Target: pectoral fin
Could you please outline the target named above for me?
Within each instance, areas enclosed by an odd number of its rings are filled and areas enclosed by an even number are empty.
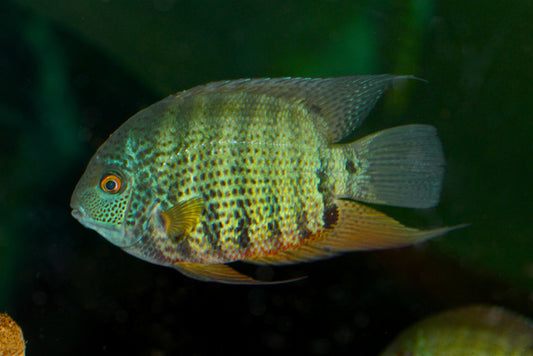
[[[257,280],[251,277],[245,275],[237,271],[228,265],[224,264],[204,264],[182,262],[175,264],[175,268],[186,276],[199,280],[229,284],[247,284],[251,285],[268,284],[276,284],[290,282],[298,280],[303,278],[292,279],[281,281],[275,281],[269,282]]]
[[[162,219],[164,224],[165,231],[168,236],[179,236],[189,232],[195,227],[198,222],[203,210],[205,204],[203,199],[199,197],[196,197],[177,204],[164,212],[160,213]]]

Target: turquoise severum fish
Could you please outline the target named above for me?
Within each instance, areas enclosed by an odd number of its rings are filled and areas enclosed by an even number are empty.
[[[125,251],[146,261],[175,268],[186,275],[200,280],[234,284],[265,283],[236,271],[227,263],[241,261],[257,264],[288,264],[325,258],[347,251],[391,248],[411,245],[445,233],[452,228],[445,227],[426,231],[408,227],[360,202],[412,208],[429,208],[438,205],[445,165],[441,144],[434,127],[426,125],[406,125],[383,130],[350,143],[338,144],[359,127],[383,94],[396,82],[411,77],[390,75],[362,75],[323,79],[305,78],[251,79],[216,82],[190,89],[168,97],[137,113],[112,134],[91,159],[72,196],[71,202],[72,214],[82,225],[95,230],[112,243]]]

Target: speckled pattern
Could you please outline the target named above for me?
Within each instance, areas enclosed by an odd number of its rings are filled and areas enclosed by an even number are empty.
[[[263,98],[259,100],[244,93],[218,99],[198,97],[184,104],[194,108],[176,105],[149,137],[151,141],[148,145],[159,145],[159,151],[140,151],[135,157],[135,162],[155,162],[148,165],[143,163],[134,170],[136,183],[152,188],[135,192],[128,221],[136,223],[141,216],[137,207],[150,205],[155,200],[162,202],[159,208],[164,211],[178,202],[201,196],[206,202],[203,215],[195,229],[187,236],[180,237],[180,243],[164,237],[145,236],[145,240],[152,240],[155,246],[144,244],[151,253],[161,253],[166,260],[184,259],[200,262],[214,262],[231,261],[297,245],[299,238],[315,231],[324,224],[322,220],[324,206],[323,195],[318,191],[321,163],[320,156],[324,156],[327,143],[323,135],[309,135],[317,130],[303,107]],[[176,130],[183,122],[188,123],[183,141],[175,140]]]
[[[113,243],[138,257],[154,263],[171,266],[181,262],[216,264],[239,260],[261,262],[289,263],[303,258],[292,255],[284,260],[276,260],[275,255],[283,251],[306,251],[305,258],[312,259],[333,254],[328,248],[322,251],[317,250],[317,241],[327,237],[339,218],[335,201],[339,197],[363,196],[362,190],[374,187],[356,184],[359,178],[365,183],[364,158],[357,155],[357,146],[334,144],[359,126],[381,96],[392,83],[402,77],[387,75],[373,75],[322,79],[294,78],[242,80],[212,83],[170,96],[138,113],[127,121],[99,148],[74,192],[71,204],[81,223],[96,230]],[[164,212],[192,199],[201,199],[204,205],[200,217],[188,231],[171,235],[167,234]],[[97,187],[103,176],[110,173],[122,178],[122,187],[118,193],[111,196]],[[382,150],[385,157],[393,157],[386,147]],[[401,128],[393,132],[412,132]],[[438,138],[430,139],[439,147]]]

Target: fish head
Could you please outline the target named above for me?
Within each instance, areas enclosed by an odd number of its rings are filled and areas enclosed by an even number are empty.
[[[98,153],[106,150],[103,145],[91,160],[79,181],[72,195],[70,205],[72,209],[72,216],[84,226],[97,232],[113,244],[120,247],[127,247],[135,244],[134,237],[126,233],[126,218],[130,204],[133,187],[133,181],[131,173],[127,169],[127,164],[116,159],[112,156]]]

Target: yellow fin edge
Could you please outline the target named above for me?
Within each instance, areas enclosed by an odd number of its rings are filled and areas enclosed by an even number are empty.
[[[205,264],[197,263],[179,262],[174,265],[175,268],[186,276],[202,281],[215,282],[226,284],[240,284],[253,285],[276,284],[291,282],[305,278],[306,277],[301,277],[293,279],[278,281],[260,281],[239,272],[228,265],[224,264]]]

